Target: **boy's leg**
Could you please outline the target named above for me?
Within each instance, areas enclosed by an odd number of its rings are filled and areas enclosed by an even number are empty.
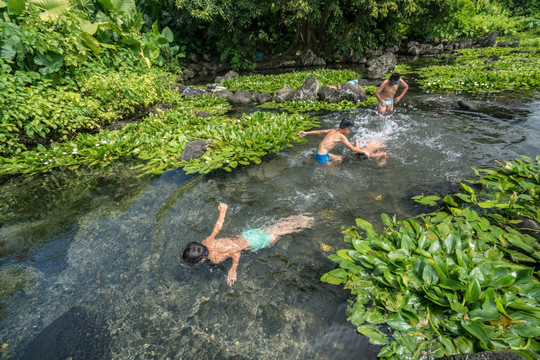
[[[386,111],[386,104],[384,103],[380,103],[379,101],[378,107],[378,111],[380,115],[385,115]]]
[[[337,164],[341,163],[343,159],[343,156],[331,154],[329,154],[329,157],[332,162],[332,163]]]
[[[264,231],[270,235],[271,245],[273,245],[281,236],[292,233],[301,231],[302,230],[311,227],[314,221],[313,218],[302,215],[294,215],[279,220],[275,223],[271,225],[267,228]]]

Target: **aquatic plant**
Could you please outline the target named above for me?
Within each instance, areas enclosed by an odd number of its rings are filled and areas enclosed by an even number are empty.
[[[349,321],[374,344],[385,345],[377,356],[390,359],[440,357],[490,350],[509,350],[519,353],[527,359],[535,359],[540,348],[540,283],[533,267],[540,263],[540,245],[530,236],[522,233],[512,226],[522,222],[517,217],[528,217],[540,222],[540,206],[537,194],[540,189],[540,155],[533,161],[525,157],[494,170],[478,170],[484,176],[473,184],[481,187],[482,191],[476,191],[466,184],[462,184],[465,193],[442,198],[442,209],[432,213],[399,221],[385,214],[380,215],[385,228],[376,232],[372,224],[362,219],[356,219],[356,226],[345,229],[345,240],[351,248],[339,250],[329,258],[340,266],[323,275],[321,280],[336,285],[341,284],[352,292],[347,311]],[[438,196],[420,196],[415,199],[422,204],[434,205],[441,200]],[[391,339],[380,327],[388,328],[392,333]]]
[[[207,173],[212,170],[220,168],[230,171],[240,165],[257,164],[261,162],[261,157],[271,152],[276,152],[287,146],[292,146],[292,142],[302,142],[306,140],[299,137],[297,132],[313,127],[317,122],[305,115],[284,113],[280,114],[259,111],[248,115],[244,114],[241,119],[230,119],[226,121],[204,127],[190,133],[195,138],[212,140],[212,148],[202,157],[189,162],[180,163],[186,173]]]
[[[233,91],[243,90],[256,91],[266,93],[272,93],[285,87],[291,87],[298,89],[304,82],[308,78],[313,76],[316,77],[321,85],[332,84],[339,85],[345,83],[349,80],[356,78],[360,78],[362,76],[351,70],[318,69],[320,70],[292,72],[274,75],[256,75],[242,76],[223,81],[222,85]]]
[[[429,91],[457,91],[480,92],[497,92],[508,90],[519,92],[531,92],[540,87],[540,57],[534,47],[507,48],[494,47],[478,49],[460,49],[460,55],[453,64],[434,65],[421,68],[417,72],[421,78],[417,81],[423,89]]]

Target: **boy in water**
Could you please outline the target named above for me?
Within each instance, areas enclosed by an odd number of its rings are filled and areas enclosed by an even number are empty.
[[[345,144],[349,149],[355,153],[365,155],[368,159],[373,158],[377,160],[378,165],[384,165],[386,161],[387,152],[379,152],[383,145],[370,142],[368,142],[366,146],[360,149],[358,140],[352,145],[345,136],[353,132],[354,122],[351,120],[346,118],[341,121],[338,129],[315,130],[306,132],[305,131],[301,131],[297,134],[303,137],[307,135],[316,134],[326,134],[325,138],[320,143],[315,154],[315,159],[320,163],[326,163],[331,160],[337,163],[341,162],[342,156],[331,154],[329,153],[335,146],[341,142]]]
[[[183,260],[189,263],[196,264],[202,263],[207,259],[216,264],[230,258],[232,259],[232,264],[227,276],[227,285],[233,285],[237,278],[237,268],[242,251],[247,250],[255,251],[273,245],[281,236],[300,231],[311,226],[313,222],[313,218],[300,215],[291,216],[278,221],[264,230],[258,229],[248,229],[237,235],[225,238],[216,238],[216,236],[221,230],[223,226],[226,212],[228,207],[225,203],[220,203],[218,207],[219,216],[212,233],[200,243],[198,242],[190,242],[186,247],[183,253]]]
[[[394,107],[394,103],[398,103],[406,93],[408,89],[408,84],[399,77],[401,76],[397,73],[393,73],[388,79],[383,81],[377,91],[376,91],[375,95],[378,100],[378,112],[382,115],[389,114],[393,112]],[[400,86],[403,86],[403,90],[400,95],[394,99],[394,96]]]

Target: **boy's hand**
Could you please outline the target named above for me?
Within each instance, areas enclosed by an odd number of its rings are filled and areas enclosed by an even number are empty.
[[[220,203],[218,206],[218,210],[221,212],[226,211],[228,207],[228,205],[224,203]]]
[[[302,137],[304,137],[306,134],[306,132],[304,131],[299,131],[298,135]]]
[[[230,269],[227,276],[227,284],[230,286],[232,286],[235,282],[237,279],[237,275],[236,271],[233,271],[233,269]]]

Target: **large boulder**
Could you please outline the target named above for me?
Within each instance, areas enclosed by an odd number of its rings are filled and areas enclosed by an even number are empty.
[[[312,50],[308,49],[299,53],[299,61],[300,65],[305,66],[312,66],[317,58],[317,56]]]
[[[312,101],[317,100],[317,96],[320,86],[320,84],[316,77],[308,77],[305,81],[300,87],[294,94],[291,101],[307,101],[311,100]]]
[[[369,79],[380,79],[387,73],[393,70],[397,64],[396,56],[392,53],[387,53],[379,57],[372,59],[368,62],[367,77]]]
[[[230,91],[227,89],[221,89],[219,90],[215,90],[217,91],[213,92],[214,96],[218,97],[219,98],[224,98],[228,100],[233,97],[234,93]]]
[[[355,103],[358,102],[364,102],[367,98],[365,91],[362,86],[355,84],[351,83],[347,83],[338,91],[340,100],[347,100]]]
[[[268,93],[261,93],[257,91],[254,91],[252,97],[254,102],[259,103],[265,103],[271,101],[272,101],[272,95]]]
[[[276,91],[273,96],[273,100],[278,103],[282,103],[284,102],[291,101],[291,100],[294,95],[296,91],[294,88],[290,87],[286,87]]]
[[[203,140],[196,140],[192,141],[188,141],[184,150],[178,159],[178,160],[183,161],[189,161],[193,159],[201,157],[207,150],[208,145],[209,146],[210,142]]]
[[[329,86],[327,85],[323,85],[320,89],[318,93],[318,96],[321,101],[324,101],[330,103],[336,103],[341,101],[340,94],[339,94],[337,89]]]
[[[477,39],[476,44],[480,47],[491,47],[495,46],[496,40],[499,33],[498,31],[494,31],[490,33],[489,33],[487,37],[479,38]]]
[[[234,105],[246,105],[250,103],[252,99],[252,96],[250,92],[246,90],[239,90],[231,97],[227,99]]]
[[[217,83],[219,83],[223,81],[237,77],[239,77],[239,74],[234,71],[230,70],[232,71],[228,71],[225,75],[216,77],[214,82]]]

